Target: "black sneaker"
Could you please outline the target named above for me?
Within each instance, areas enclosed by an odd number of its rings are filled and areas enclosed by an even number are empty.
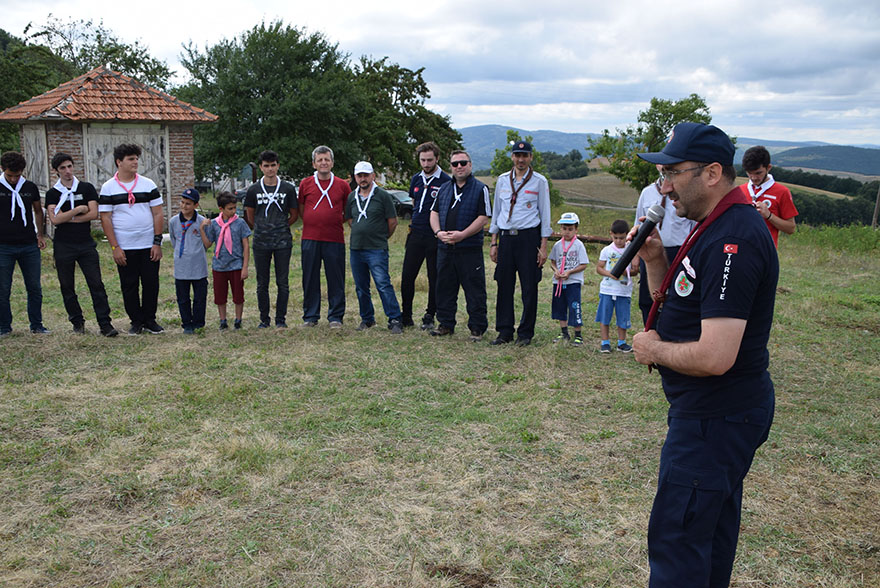
[[[507,344],[512,342],[512,338],[506,337],[499,334],[495,339],[490,342],[490,344],[495,346],[500,345]]]
[[[258,329],[266,329],[270,327],[269,323],[267,322],[260,322],[258,326]]]
[[[517,337],[515,344],[518,347],[524,347],[530,345],[532,340],[531,338],[521,337]]]
[[[114,337],[119,334],[117,330],[109,323],[100,326],[100,332],[102,336],[109,337]]]
[[[402,319],[402,325],[404,328],[413,327],[415,326],[413,320],[411,319]]]
[[[375,324],[374,320],[373,322],[361,321],[360,325],[356,328],[356,331],[364,331],[368,329],[373,327]]]
[[[275,326],[278,329],[284,329],[288,328],[288,327],[285,321],[276,321]]]
[[[421,330],[430,330],[434,328],[435,324],[433,316],[429,315],[425,315],[422,320],[420,327]]]
[[[83,323],[76,323],[78,324],[73,324],[73,328],[72,329],[74,333],[79,334],[85,334],[86,332],[85,327]]]
[[[228,328],[228,323],[226,319],[223,319],[219,321],[219,330],[227,330]]]
[[[388,327],[392,334],[402,334],[403,331],[401,321],[397,319],[390,321]]]
[[[482,339],[482,333],[479,333],[481,332],[475,330],[471,330],[470,332],[469,339],[472,342],[480,342]]]
[[[240,319],[235,319],[234,322],[233,327],[236,331],[242,329],[242,320]]]
[[[164,332],[164,328],[160,325],[154,320],[144,325],[144,330],[152,334],[158,334]]]
[[[195,334],[195,330],[191,327],[187,327],[183,328],[183,334],[188,335],[193,335]]]
[[[50,330],[45,327],[46,326],[40,325],[38,326],[30,329],[31,333],[36,334],[46,334],[50,333]]]
[[[626,343],[622,343],[624,344],[619,344],[617,347],[618,351],[624,353],[630,353],[633,351],[632,347],[628,344]]]
[[[127,332],[128,335],[139,335],[143,333],[143,327],[140,325],[132,325],[128,331]]]

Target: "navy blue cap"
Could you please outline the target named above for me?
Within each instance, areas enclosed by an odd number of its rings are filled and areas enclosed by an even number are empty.
[[[200,199],[200,193],[194,188],[189,188],[184,190],[180,197],[191,200],[196,203],[198,203]]]
[[[532,153],[532,146],[529,142],[525,141],[518,141],[513,143],[512,153]]]
[[[671,138],[662,151],[653,153],[637,153],[640,158],[651,163],[663,165],[669,165],[687,161],[691,161],[699,163],[711,163],[716,162],[726,166],[733,165],[735,148],[727,135],[720,129],[714,126],[700,123],[685,122],[679,124],[674,127]]]

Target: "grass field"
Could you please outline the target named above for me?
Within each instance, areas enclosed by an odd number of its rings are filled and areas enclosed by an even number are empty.
[[[246,282],[245,331],[219,334],[211,305],[209,328],[194,338],[180,334],[168,251],[163,260],[159,318],[167,333],[108,339],[98,337],[82,279],[78,279],[92,334],[75,336],[66,322],[49,251],[43,254],[44,313],[50,336],[27,334],[23,287],[18,272],[13,287],[14,334],[0,341],[0,586],[471,587],[645,586],[647,581],[646,532],[667,408],[657,378],[624,354],[599,355],[594,322],[597,277],[590,266],[585,294],[586,344],[584,348],[553,347],[549,281],[542,282],[536,343],[525,349],[468,343],[465,332],[439,341],[416,329],[394,337],[381,327],[357,334],[357,306],[350,278],[344,330],[297,328],[301,299],[298,247],[291,275],[290,330],[257,330],[253,278]],[[780,239],[781,277],[770,351],[778,405],[773,429],[746,481],[741,540],[733,581],[735,587],[870,587],[880,579],[880,313],[878,236],[867,229],[800,230]],[[127,327],[108,246],[100,245],[116,326]],[[568,205],[581,214],[585,231],[602,233],[621,212]],[[405,234],[400,229],[392,241],[392,277],[399,276]],[[426,282],[419,282],[415,308],[425,305]],[[494,312],[494,282],[489,280],[490,319]]]

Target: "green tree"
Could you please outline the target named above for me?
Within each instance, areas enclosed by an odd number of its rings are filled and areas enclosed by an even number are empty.
[[[492,175],[496,177],[511,170],[513,166],[511,157],[513,145],[522,140],[532,143],[533,139],[531,135],[527,136],[523,139],[516,130],[508,129],[507,134],[507,143],[503,149],[496,149],[495,154],[490,167]],[[534,150],[533,153],[532,168],[537,172],[547,177],[550,195],[550,201],[553,206],[564,204],[564,200],[560,194],[558,189],[554,188],[552,182],[549,177],[541,152]]]
[[[637,153],[652,152],[661,150],[674,126],[681,122],[695,122],[709,124],[711,120],[709,108],[703,98],[695,93],[678,101],[652,98],[648,109],[640,112],[637,125],[631,125],[624,129],[616,129],[616,135],[611,135],[607,128],[598,139],[589,139],[588,149],[595,158],[602,157],[607,159],[607,163],[603,163],[601,167],[635,189],[640,190],[654,180],[657,174],[655,166],[638,158]]]
[[[62,21],[49,14],[45,24],[39,26],[29,23],[24,32],[28,41],[44,43],[58,56],[72,65],[74,77],[102,65],[107,65],[112,69],[133,77],[145,84],[165,90],[172,74],[166,63],[151,56],[147,48],[138,39],[131,44],[122,41],[100,21],[96,24],[91,19]]]
[[[47,47],[30,44],[0,29],[0,80],[9,81],[0,85],[0,111],[49,90],[75,76],[73,66],[57,56]],[[0,125],[0,150],[4,151],[20,149],[18,125],[5,123]]]

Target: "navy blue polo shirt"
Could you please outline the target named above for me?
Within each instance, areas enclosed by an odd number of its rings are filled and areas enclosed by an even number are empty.
[[[767,345],[772,324],[779,267],[777,255],[772,239],[760,215],[750,205],[736,204],[710,225],[677,267],[656,328],[662,340],[683,342],[699,340],[701,332],[701,319],[724,317],[744,319],[747,323],[736,361],[730,370],[721,376],[701,377],[688,376],[662,366],[658,369],[663,377],[663,388],[670,405],[669,416],[685,418],[712,418],[731,414],[763,404],[773,388],[767,371],[769,360]]]

